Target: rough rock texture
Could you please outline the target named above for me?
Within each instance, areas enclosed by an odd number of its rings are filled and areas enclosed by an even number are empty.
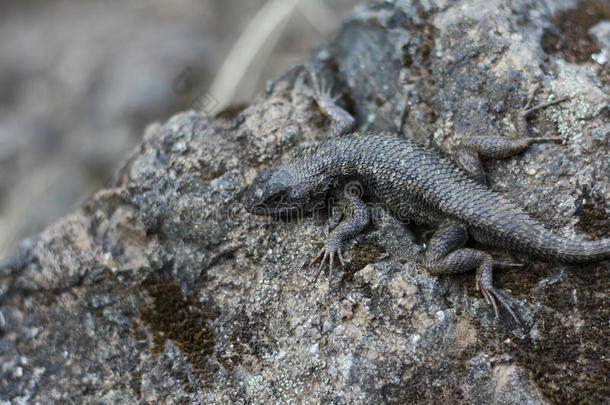
[[[304,69],[297,67],[272,83],[251,106],[238,113],[211,119],[191,111],[176,116],[164,125],[150,125],[141,146],[118,173],[113,187],[100,191],[81,208],[23,245],[0,270],[0,399],[20,403],[50,402],[165,403],[487,403],[608,402],[610,397],[609,274],[608,262],[577,267],[528,261],[530,267],[496,272],[496,284],[509,291],[526,326],[520,329],[507,315],[496,321],[490,308],[474,288],[474,275],[431,277],[417,263],[423,248],[407,226],[382,213],[368,232],[355,240],[345,258],[350,259],[341,279],[309,284],[316,270],[306,266],[328,234],[327,218],[308,218],[296,223],[250,216],[244,210],[240,198],[257,169],[289,158],[296,148],[328,137],[328,123],[316,108]],[[393,129],[438,149],[450,152],[463,137],[485,133],[512,134],[512,118],[536,83],[543,84],[538,99],[571,95],[571,101],[541,112],[531,123],[542,132],[563,136],[564,145],[539,144],[515,159],[487,163],[489,182],[560,234],[597,238],[610,235],[610,144],[608,66],[598,64],[603,38],[587,38],[587,30],[610,16],[600,3],[548,2],[468,0],[451,5],[441,1],[378,1],[357,9],[341,28],[333,44],[316,50],[310,64],[343,91],[345,105],[355,114],[362,129]],[[579,20],[583,7],[589,7],[593,18]]]

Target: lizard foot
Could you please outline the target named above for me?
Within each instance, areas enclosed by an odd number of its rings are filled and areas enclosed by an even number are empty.
[[[511,315],[518,325],[522,324],[520,320],[512,309],[510,305],[508,300],[502,296],[498,290],[491,284],[491,279],[486,277],[486,274],[481,274],[485,272],[477,272],[477,289],[480,290],[486,301],[493,307],[496,319],[499,319],[498,303],[502,305]]]
[[[531,106],[535,97],[536,93],[540,86],[536,86],[534,90],[517,116],[515,123],[516,129],[520,139],[526,139],[528,143],[517,146],[514,152],[519,153],[526,149],[534,143],[547,142],[560,142],[564,140],[560,137],[529,137],[529,133],[527,119],[532,113],[545,108],[562,103],[571,99],[570,96],[560,98],[533,106]]]
[[[333,91],[333,86],[329,86],[326,80],[324,79],[319,80],[317,76],[313,73],[309,73],[312,81],[315,98],[319,101],[323,100],[327,100],[333,103],[337,101],[341,96],[340,94],[335,96],[332,95]]]
[[[354,130],[356,125],[355,119],[348,112],[335,103],[343,94],[339,94],[333,97],[333,87],[328,85],[326,81],[323,78],[319,79],[314,72],[309,71],[312,83],[314,98],[320,109],[326,117],[330,118],[332,122],[331,127],[331,133],[333,137],[344,135]]]
[[[571,97],[569,96],[564,97],[530,107],[534,99],[537,92],[541,86],[537,85],[534,89],[532,93],[528,98],[525,104],[519,113],[519,119],[524,120],[534,112],[547,107],[551,106],[570,100]],[[539,138],[542,139],[555,140],[558,138]]]
[[[342,254],[342,245],[339,243],[333,243],[329,241],[319,252],[317,256],[311,261],[310,266],[317,261],[321,259],[319,267],[315,277],[312,283],[312,285],[316,283],[318,278],[322,271],[323,267],[327,260],[329,265],[329,280],[332,280],[333,270],[333,265],[336,256],[343,268],[345,264]]]
[[[520,113],[522,115],[527,116],[535,111],[554,105],[561,103],[570,99],[570,96],[563,97],[546,103],[542,103],[531,107],[530,106],[535,98],[536,93],[537,93],[541,86],[539,83],[534,89],[532,93],[528,98]]]
[[[499,314],[498,307],[496,301],[500,303],[510,314],[518,325],[522,325],[520,320],[510,306],[507,300],[501,295],[500,295],[499,291],[492,287],[493,288],[482,289],[482,293],[485,297],[486,301],[492,305],[494,309],[496,319],[499,319]]]

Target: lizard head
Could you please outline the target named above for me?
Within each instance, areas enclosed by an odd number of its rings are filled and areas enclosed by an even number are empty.
[[[259,215],[282,215],[300,213],[307,213],[312,211],[316,202],[319,201],[317,189],[319,188],[312,184],[305,182],[301,182],[295,181],[295,177],[291,172],[288,167],[282,166],[273,169],[265,168],[258,172],[246,194],[245,199],[245,208],[249,213]]]

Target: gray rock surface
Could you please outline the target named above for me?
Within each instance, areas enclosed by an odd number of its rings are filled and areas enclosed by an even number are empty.
[[[355,240],[346,255],[349,262],[340,278],[309,284],[316,270],[306,266],[329,232],[325,218],[307,218],[297,223],[250,216],[242,209],[242,194],[257,170],[289,158],[298,147],[328,138],[328,123],[316,107],[304,69],[298,66],[275,81],[245,110],[212,119],[191,111],[176,115],[166,123],[149,125],[143,143],[117,173],[113,186],[99,191],[86,204],[36,237],[24,241],[19,251],[0,268],[0,399],[8,403],[267,403],[488,403],[609,402],[607,378],[610,367],[608,262],[578,267],[530,261],[529,267],[496,272],[496,284],[509,291],[526,326],[519,329],[507,315],[498,320],[474,287],[474,275],[432,277],[416,263],[423,247],[406,225],[381,212],[368,232]],[[610,143],[608,69],[590,57],[602,50],[594,47],[586,59],[569,54],[572,41],[593,41],[588,37],[562,36],[562,21],[583,7],[571,1],[546,2],[534,7],[527,1],[464,1],[452,4],[442,1],[375,1],[354,11],[331,45],[317,49],[310,62],[313,69],[333,81],[363,129],[391,129],[448,153],[467,135],[512,133],[512,119],[536,83],[543,84],[538,98],[572,96],[571,101],[541,112],[531,123],[541,132],[563,136],[563,145],[539,144],[515,159],[487,163],[489,182],[561,235],[598,238],[610,235]],[[506,252],[493,252],[497,257],[509,259]]]

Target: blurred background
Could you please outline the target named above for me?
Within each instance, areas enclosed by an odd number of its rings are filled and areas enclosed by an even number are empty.
[[[229,105],[249,102],[266,82],[306,59],[312,47],[331,39],[338,25],[359,1],[351,0],[162,0],[31,1],[3,0],[0,4],[0,260],[9,256],[22,238],[36,232],[74,209],[92,193],[104,185],[138,142],[147,123],[165,120],[177,112],[193,108],[212,114]]]

